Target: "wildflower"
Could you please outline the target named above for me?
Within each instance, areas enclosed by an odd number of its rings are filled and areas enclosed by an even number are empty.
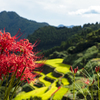
[[[70,70],[71,68],[71,72],[73,72],[73,69],[71,65]]]
[[[89,79],[86,79],[85,84],[89,85],[90,82]]]
[[[97,72],[99,72],[100,68],[100,66],[97,67],[96,65],[95,70]]]
[[[78,65],[77,68],[74,68],[74,71],[73,70],[72,65],[70,68],[72,73],[73,72],[75,73],[73,74],[76,74],[78,70]]]

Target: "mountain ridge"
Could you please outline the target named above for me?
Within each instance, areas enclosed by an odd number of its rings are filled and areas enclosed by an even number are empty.
[[[31,34],[36,30],[39,28],[46,26],[49,26],[49,24],[45,22],[40,22],[42,23],[31,20],[29,20],[23,17],[19,16],[16,12],[12,11],[7,11],[9,12],[5,11],[1,11],[3,12],[0,12],[0,29],[1,29],[5,28],[6,30],[6,31],[10,32],[13,37],[17,32],[19,29],[20,28],[24,36],[25,39],[29,34]]]

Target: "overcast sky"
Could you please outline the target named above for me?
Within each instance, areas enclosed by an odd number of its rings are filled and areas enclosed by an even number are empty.
[[[50,24],[50,25],[59,26],[57,25],[62,24],[66,26],[73,25],[82,25],[86,23],[93,23],[100,22],[100,0],[0,0],[0,12],[5,11],[3,10],[10,11],[14,11],[19,15],[22,17],[39,22],[46,22]]]

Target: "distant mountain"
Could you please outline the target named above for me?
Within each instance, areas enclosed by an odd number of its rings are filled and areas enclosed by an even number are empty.
[[[68,26],[65,27],[69,28],[73,28],[74,26],[75,25],[72,25]]]
[[[57,26],[59,27],[58,28],[62,27],[73,28],[74,26],[75,25],[66,26],[62,24],[61,24]]]
[[[62,24],[58,25],[58,29],[60,27],[66,27]]]
[[[0,29],[6,28],[4,29],[9,32],[10,32],[12,36],[16,34],[18,31],[20,27],[21,31],[24,35],[23,37],[25,38],[30,34],[31,34],[36,30],[39,28],[46,26],[49,26],[49,24],[44,22],[42,23],[37,22],[35,21],[29,20],[25,18],[19,16],[16,12],[11,12],[13,11],[9,12],[3,11],[0,13]]]

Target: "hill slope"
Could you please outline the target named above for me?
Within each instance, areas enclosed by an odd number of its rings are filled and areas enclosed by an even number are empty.
[[[79,33],[81,29],[81,26],[77,26],[71,29],[72,28],[63,27],[57,28],[59,27],[50,26],[46,26],[42,28],[40,28],[37,30],[32,34],[28,36],[28,40],[29,39],[31,43],[35,43],[33,42],[37,39],[40,39],[41,41],[39,47],[41,49],[47,49],[51,48],[55,46],[59,46],[63,40],[64,41],[65,41],[70,37],[75,34]]]
[[[42,49],[44,50],[49,49],[56,46],[60,46],[62,43],[62,46],[64,45],[65,48],[63,49],[67,49],[70,45],[74,45],[79,41],[82,39],[85,39],[87,34],[91,32],[99,29],[100,28],[100,24],[96,23],[97,24],[91,24],[87,23],[89,24],[84,24],[83,27],[79,26],[74,26],[73,28],[61,27],[47,26],[40,28],[37,30],[32,34],[28,36],[28,38],[32,44],[33,42],[34,44],[35,40],[40,39],[41,41],[38,48],[41,50]],[[63,48],[63,46],[62,48],[61,46],[61,51]]]
[[[3,29],[5,26],[6,31],[10,32],[12,36],[16,34],[20,27],[22,33],[23,31],[25,35],[25,39],[29,34],[31,34],[36,30],[41,27],[47,26],[50,24],[46,23],[39,23],[35,21],[29,20],[19,16],[16,12],[11,12],[13,11],[9,12],[4,11],[0,13],[0,29]]]
[[[69,38],[67,37],[66,41],[63,41],[60,46],[56,46],[52,48],[45,51],[43,51],[46,57],[47,57],[51,54],[56,51],[60,52],[65,51],[71,54],[77,53],[87,49],[88,48],[96,44],[96,42],[100,42],[100,24],[93,24],[95,25],[91,25],[87,27],[83,27],[79,32],[80,33],[75,33],[75,34],[70,36]]]

